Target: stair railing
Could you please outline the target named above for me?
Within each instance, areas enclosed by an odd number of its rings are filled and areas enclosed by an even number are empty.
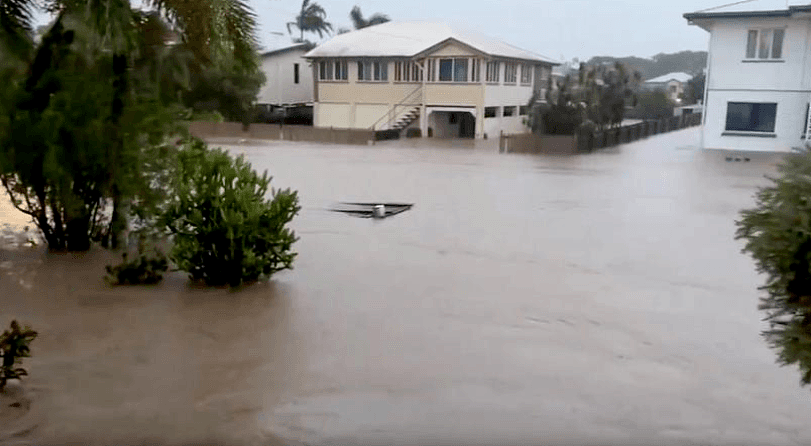
[[[380,123],[387,119],[386,124],[390,128],[392,124],[398,116],[396,112],[397,108],[408,103],[413,100],[417,93],[421,91],[423,86],[421,84],[411,92],[402,100],[393,106],[370,127],[371,130],[375,131]]]

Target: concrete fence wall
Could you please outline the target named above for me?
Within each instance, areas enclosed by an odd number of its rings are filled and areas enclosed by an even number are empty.
[[[603,131],[582,131],[575,135],[547,135],[525,134],[501,135],[499,146],[501,152],[516,153],[571,154],[590,152],[594,150],[631,142],[657,134],[700,125],[702,121],[701,114],[691,114],[655,121],[647,121],[632,125],[607,129]]]
[[[367,145],[376,138],[373,131],[365,129],[348,129],[302,126],[296,126],[273,124],[252,124],[246,128],[241,123],[225,122],[194,122],[189,125],[190,134],[203,139],[208,138],[236,138],[314,142],[361,145]]]

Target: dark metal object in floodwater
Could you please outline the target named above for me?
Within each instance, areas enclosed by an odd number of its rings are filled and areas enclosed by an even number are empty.
[[[333,211],[364,218],[386,218],[411,209],[414,204],[394,203],[341,203],[332,208]]]

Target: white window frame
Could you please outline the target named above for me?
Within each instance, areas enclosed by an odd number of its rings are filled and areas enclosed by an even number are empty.
[[[337,60],[333,62],[334,68],[334,81],[348,81],[348,64],[346,60]]]
[[[380,59],[366,59],[357,61],[358,67],[358,82],[369,82],[388,83],[388,61]]]
[[[500,75],[501,61],[488,61],[486,65],[486,83],[492,84],[496,84],[500,83]]]
[[[744,61],[785,61],[786,39],[786,27],[761,27],[759,28],[751,28],[747,29],[745,41],[745,48]],[[779,48],[779,57],[775,57],[775,39],[776,31],[779,31],[782,35]],[[750,48],[753,42],[755,48]],[[764,47],[767,51],[764,55]]]
[[[513,85],[517,84],[517,68],[518,64],[511,62],[505,62],[504,84],[508,84]]]
[[[533,74],[533,69],[532,65],[528,64],[521,64],[521,85],[531,85],[532,81]]]
[[[471,57],[441,57],[429,59],[429,70],[428,81],[440,83],[479,83],[481,79],[480,72],[480,59]],[[440,79],[441,69],[441,61],[446,61],[451,60],[451,75],[449,80],[444,80]],[[456,76],[457,66],[462,60],[466,65],[465,80],[457,80]]]
[[[334,72],[333,63],[331,60],[320,60],[319,63],[318,77],[319,81],[332,81]]]
[[[415,83],[422,82],[423,78],[422,70],[420,66],[417,62],[409,61],[396,61],[394,69],[394,82]]]

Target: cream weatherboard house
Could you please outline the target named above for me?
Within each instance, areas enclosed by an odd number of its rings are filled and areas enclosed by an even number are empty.
[[[737,3],[683,15],[690,23],[710,32],[709,54],[705,98],[705,110],[701,144],[704,148],[711,149],[788,152],[805,145],[811,137],[808,109],[811,98],[811,4],[789,4],[784,0],[760,0]]]
[[[446,138],[463,137],[483,138],[497,136],[500,132],[515,133],[528,131],[524,123],[533,94],[544,97],[549,84],[551,69],[556,61],[475,33],[456,30],[445,24],[416,22],[391,22],[336,36],[304,55],[311,61],[314,72],[314,125],[318,127],[353,128],[402,131],[411,128],[419,128],[421,135]]]

